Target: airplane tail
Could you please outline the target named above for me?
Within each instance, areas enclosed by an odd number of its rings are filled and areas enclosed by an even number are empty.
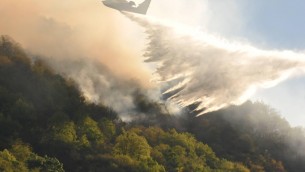
[[[151,2],[151,0],[146,0],[142,3],[138,5],[140,6],[137,7],[137,12],[138,12],[145,15],[147,13],[149,6]]]

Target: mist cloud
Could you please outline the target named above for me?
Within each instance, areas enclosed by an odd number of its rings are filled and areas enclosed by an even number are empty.
[[[157,81],[165,87],[163,94],[166,94],[169,99],[183,106],[187,106],[200,101],[200,104],[196,110],[202,110],[201,114],[212,111],[214,111],[232,104],[240,104],[244,102],[254,93],[257,88],[264,87],[270,87],[291,76],[300,69],[304,69],[305,65],[305,54],[297,53],[290,51],[273,51],[261,50],[249,45],[235,42],[231,42],[216,36],[207,33],[194,30],[167,22],[163,23],[159,21],[134,15],[126,14],[128,17],[137,22],[146,29],[146,33],[149,41],[146,51],[147,62],[154,63],[157,65],[156,72],[159,77]]]

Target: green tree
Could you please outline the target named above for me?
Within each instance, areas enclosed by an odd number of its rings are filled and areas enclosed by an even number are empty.
[[[37,154],[33,153],[30,146],[21,142],[22,141],[18,141],[12,146],[13,147],[9,150],[6,149],[1,152],[0,153],[0,171],[9,172],[27,172],[29,171],[34,172],[38,171],[47,172],[64,172],[63,168],[63,164],[59,162],[56,158],[52,158],[47,156],[43,157],[37,155]]]
[[[0,152],[0,171],[7,172],[25,172],[29,171],[24,162],[18,161],[15,156],[6,149]]]
[[[115,136],[116,132],[116,127],[113,121],[110,120],[106,118],[102,118],[99,122],[98,124],[102,131],[102,132],[108,140],[110,140]]]
[[[114,154],[117,155],[127,155],[136,160],[144,160],[150,158],[151,148],[144,137],[140,136],[133,132],[126,132],[117,137],[115,146],[114,147]]]
[[[88,116],[84,118],[83,119],[79,124],[78,133],[79,137],[83,138],[83,139],[87,138],[88,141],[92,144],[92,143],[96,145],[100,145],[104,143],[104,139],[105,139],[103,134],[100,129],[97,122],[90,117]]]
[[[74,122],[70,121],[71,122],[67,122],[60,124],[56,124],[53,126],[52,127],[52,139],[58,141],[60,141],[66,143],[75,143],[77,138],[76,132],[75,127],[76,129]]]
[[[140,161],[137,171],[142,172],[165,172],[165,169],[163,165],[158,164],[158,162],[154,161],[154,160],[150,158],[144,161]]]
[[[33,154],[32,149],[29,145],[25,144],[20,141],[18,141],[14,144],[13,144],[11,149],[10,150],[11,153],[15,156],[18,161],[25,162],[29,159],[32,154]]]
[[[33,154],[29,160],[28,163],[29,163],[29,167],[31,167],[31,169],[36,169],[37,171],[46,172],[64,172],[63,165],[58,159],[46,156],[42,157],[35,154]]]
[[[168,165],[171,169],[175,169],[177,171],[183,170],[185,165],[187,161],[186,152],[185,148],[184,148],[180,146],[176,146],[172,147],[164,153],[165,157],[166,160]]]

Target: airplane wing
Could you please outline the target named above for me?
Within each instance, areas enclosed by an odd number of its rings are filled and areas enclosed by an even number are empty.
[[[151,0],[146,0],[142,3],[137,6],[139,7],[135,7],[131,4],[134,4],[134,2],[125,0],[105,0],[107,1],[103,1],[103,4],[108,7],[121,11],[132,12],[142,14],[146,15],[145,14],[147,13],[149,6],[151,2]]]

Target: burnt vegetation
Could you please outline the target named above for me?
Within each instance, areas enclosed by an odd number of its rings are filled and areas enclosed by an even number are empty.
[[[170,115],[163,105],[152,101],[141,93],[134,93],[134,103],[140,116],[129,123],[122,122],[118,114],[109,107],[99,104],[94,104],[86,101],[73,81],[62,76],[53,71],[42,61],[38,59],[30,59],[21,47],[5,35],[0,38],[0,171],[89,171],[116,171],[120,172],[127,171],[155,172],[162,171],[178,172],[185,171],[258,171],[278,172],[285,171],[305,171],[305,137],[303,128],[293,128],[272,109],[265,104],[248,102],[240,106],[234,106],[195,118],[196,113],[192,112],[192,106],[184,109],[182,115],[176,116]]]

